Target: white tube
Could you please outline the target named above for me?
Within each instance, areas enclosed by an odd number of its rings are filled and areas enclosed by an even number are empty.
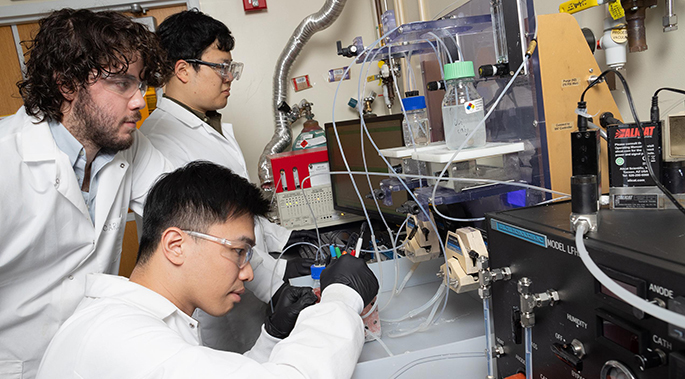
[[[445,290],[445,285],[441,284],[434,296],[427,302],[421,306],[415,309],[410,311],[404,315],[398,318],[392,319],[380,319],[384,322],[395,323],[403,321],[407,319],[412,318],[419,314],[423,312],[436,302],[441,297]]]
[[[525,334],[525,361],[526,379],[532,379],[533,377],[532,351],[532,327],[527,327],[529,328],[524,328]]]
[[[668,310],[648,302],[641,298],[633,294],[619,285],[605,274],[594,262],[591,258],[584,244],[583,236],[587,230],[587,223],[581,223],[576,232],[576,246],[582,261],[591,274],[603,285],[618,297],[632,306],[649,314],[663,321],[681,328],[685,329],[685,316]]]
[[[407,364],[401,368],[390,377],[393,379],[397,379],[406,372],[415,367],[422,364],[443,360],[463,358],[479,358],[483,357],[483,352],[462,352],[460,353],[451,353],[429,356],[418,359]]]
[[[493,356],[493,340],[490,307],[490,298],[485,297],[483,301],[484,320],[485,328],[486,350],[485,350],[487,362],[488,370],[488,378],[494,378],[495,372],[495,364]]]
[[[390,357],[394,356],[394,355],[390,350],[387,345],[383,342],[380,336],[374,333],[369,329],[366,329],[366,331],[373,339],[377,341]]]
[[[414,333],[420,331],[427,329],[432,323],[436,313],[437,309],[441,303],[441,301],[437,301],[433,306],[429,315],[426,320],[422,322],[419,326],[413,329],[407,330],[402,332],[394,333],[388,333],[388,337],[395,338],[403,337]],[[440,286],[444,289],[445,285]]]
[[[396,293],[398,295],[400,294],[407,283],[412,276],[416,269],[417,269],[421,262],[415,262],[410,269],[411,270],[407,273],[400,286],[397,288]]]

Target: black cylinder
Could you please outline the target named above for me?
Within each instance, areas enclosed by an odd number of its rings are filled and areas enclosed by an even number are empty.
[[[599,193],[596,175],[574,175],[571,178],[572,213],[577,214],[590,214],[597,213],[598,209],[598,199]]]
[[[674,194],[678,194],[685,193],[685,162],[680,161],[674,162],[666,162],[666,161],[662,163],[662,183],[670,192]]]

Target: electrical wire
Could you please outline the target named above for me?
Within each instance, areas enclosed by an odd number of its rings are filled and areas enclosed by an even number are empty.
[[[649,174],[654,183],[662,192],[674,205],[678,210],[685,214],[685,209],[673,195],[661,182],[660,178],[657,177],[654,172],[651,164],[651,160],[648,152],[644,135],[644,129],[637,114],[629,87],[625,79],[621,73],[614,69],[607,69],[599,75],[597,79],[590,83],[587,88],[583,91],[580,101],[583,102],[586,92],[596,84],[603,81],[603,79],[609,72],[613,72],[620,80],[623,86],[631,112],[640,134],[641,146],[645,164]],[[654,158],[659,160],[659,157]]]

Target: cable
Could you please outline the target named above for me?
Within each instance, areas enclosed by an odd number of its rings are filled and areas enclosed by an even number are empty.
[[[657,89],[652,97],[652,102],[650,112],[650,117],[652,122],[659,122],[660,120],[659,110],[658,103],[658,94],[663,90],[677,93],[685,95],[685,90],[683,90],[667,87],[664,87]]]
[[[641,146],[644,159],[649,175],[656,185],[662,192],[675,206],[678,210],[685,214],[685,209],[667,188],[662,184],[660,179],[656,177],[652,167],[650,157],[648,153],[644,136],[644,129],[638,117],[630,90],[626,81],[622,74],[618,71],[614,69],[608,69],[601,73],[598,78],[591,82],[581,95],[581,102],[584,101],[584,97],[587,91],[602,80],[610,72],[614,72],[615,74],[620,80],[623,86],[630,109],[635,122],[640,133]]]
[[[609,290],[630,305],[663,321],[681,328],[685,329],[685,316],[660,307],[650,303],[626,290],[605,274],[594,262],[589,255],[584,242],[583,235],[589,230],[586,222],[580,222],[575,237],[576,247],[582,261],[590,273],[603,285]]]

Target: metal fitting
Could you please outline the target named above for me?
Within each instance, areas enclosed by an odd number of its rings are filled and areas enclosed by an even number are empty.
[[[525,328],[529,328],[535,325],[535,318],[534,309],[542,307],[552,306],[559,301],[559,297],[558,292],[554,290],[550,290],[540,293],[532,293],[532,280],[526,277],[524,277],[518,281],[517,286],[520,297],[521,325]]]
[[[505,355],[505,351],[503,346],[499,344],[496,344],[493,350],[494,357],[499,358]]]
[[[511,271],[509,267],[498,269],[489,270],[489,260],[487,256],[482,255],[477,258],[476,266],[478,269],[478,280],[480,286],[478,290],[479,296],[483,299],[491,297],[491,291],[490,287],[493,282],[503,280],[509,280],[511,277]]]
[[[677,17],[674,13],[673,15],[668,15],[663,17],[663,32],[669,32],[674,31],[678,29],[677,23],[678,23]]]
[[[572,213],[570,217],[571,228],[573,232],[577,231],[581,223],[586,223],[585,233],[592,231],[596,231],[598,227],[598,218],[597,214],[586,214],[582,215],[578,214],[574,214]]]

